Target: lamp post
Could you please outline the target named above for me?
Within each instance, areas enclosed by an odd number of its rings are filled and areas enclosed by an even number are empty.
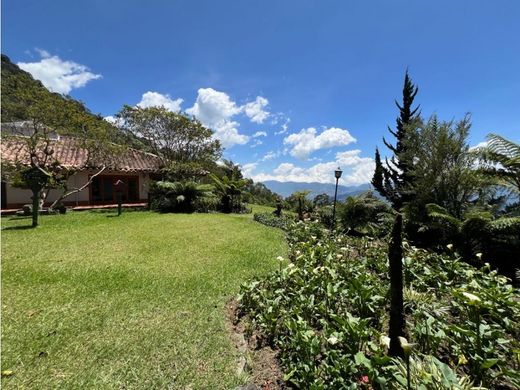
[[[342,173],[342,171],[340,167],[338,167],[336,171],[335,169],[335,174],[336,182],[334,199],[333,210],[333,217],[332,226],[333,230],[335,228],[336,220],[335,218],[336,210],[337,193],[338,187],[338,182],[341,177]]]

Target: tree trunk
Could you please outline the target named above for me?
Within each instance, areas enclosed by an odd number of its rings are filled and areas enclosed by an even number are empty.
[[[402,242],[402,215],[398,213],[395,219],[388,251],[390,282],[390,312],[389,329],[390,347],[389,352],[390,356],[399,357],[404,357],[404,353],[398,338],[400,336],[405,337],[405,323],[403,303],[403,272],[402,259],[403,255]]]
[[[40,191],[36,190],[32,190],[32,227],[37,227],[38,225],[38,219],[40,207]]]

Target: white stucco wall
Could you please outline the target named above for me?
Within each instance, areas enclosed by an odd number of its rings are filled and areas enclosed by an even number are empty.
[[[14,188],[7,183],[6,188],[6,197],[7,205],[14,204],[28,204],[32,202],[31,198],[32,194],[30,190]],[[105,172],[106,174],[113,175],[117,175],[122,177],[127,176],[139,176],[139,195],[141,200],[146,200],[148,196],[149,182],[150,182],[148,173],[138,173]],[[89,172],[85,171],[81,171],[72,176],[68,181],[68,187],[71,189],[83,186],[88,180],[89,175],[95,173],[95,171]],[[90,193],[88,186],[82,191],[72,195],[65,199],[65,202],[70,203],[84,204],[89,201]],[[46,204],[50,203],[57,199],[61,192],[61,190],[51,189],[48,195]]]

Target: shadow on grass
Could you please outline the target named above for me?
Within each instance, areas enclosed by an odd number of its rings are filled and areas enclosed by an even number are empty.
[[[86,212],[96,214],[115,214],[117,217],[117,208],[112,208],[110,209],[96,209],[81,211],[82,212]],[[146,212],[151,211],[145,208],[123,208],[123,210],[122,214],[127,213]]]
[[[18,226],[6,227],[1,229],[2,231],[13,230],[27,230],[36,228],[30,225],[24,225],[22,226]]]

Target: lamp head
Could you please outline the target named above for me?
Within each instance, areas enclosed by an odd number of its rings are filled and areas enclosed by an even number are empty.
[[[342,171],[340,167],[338,167],[336,171],[335,169],[335,178],[337,179],[341,178],[342,174]]]

